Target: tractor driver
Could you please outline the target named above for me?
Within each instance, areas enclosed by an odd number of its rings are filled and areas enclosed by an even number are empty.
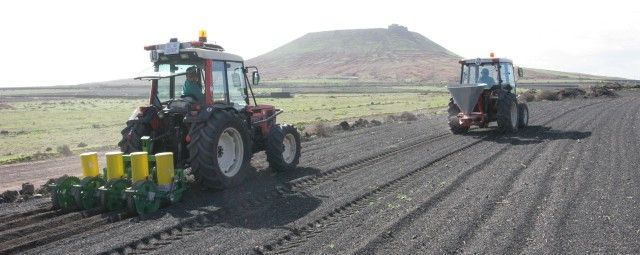
[[[481,71],[481,76],[479,80],[479,83],[484,83],[488,85],[488,86],[492,86],[496,85],[495,81],[489,74],[490,72],[488,68],[483,68]]]
[[[186,79],[182,91],[182,97],[190,97],[194,98],[197,102],[204,102],[204,96],[202,92],[202,87],[196,66],[193,66],[186,69]]]

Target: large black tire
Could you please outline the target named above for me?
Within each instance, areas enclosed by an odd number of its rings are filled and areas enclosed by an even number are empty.
[[[529,117],[529,113],[527,104],[525,103],[519,103],[518,106],[518,128],[521,129],[522,129],[528,126]]]
[[[448,107],[448,123],[450,131],[454,134],[463,134],[467,133],[470,127],[461,126],[458,119],[457,115],[461,112],[458,106],[454,103],[453,99],[450,99],[450,101]]]
[[[453,134],[463,134],[467,133],[470,127],[466,127],[461,125],[460,124],[457,116],[450,116],[449,119],[448,123],[450,130]]]
[[[504,93],[499,97],[497,105],[497,123],[500,130],[505,133],[516,132],[518,128],[518,106],[517,101],[514,94],[508,93]]]
[[[127,154],[133,152],[142,151],[141,137],[145,136],[149,136],[152,130],[151,126],[147,123],[146,123],[141,120],[135,119],[127,121],[127,126],[121,132],[122,138],[118,145],[123,153]]]
[[[223,189],[239,185],[243,181],[250,171],[250,161],[252,154],[252,146],[248,128],[246,123],[240,115],[231,110],[218,110],[204,123],[199,123],[190,130],[191,141],[187,146],[189,153],[190,164],[192,172],[197,181],[205,188]]]
[[[300,135],[296,128],[290,125],[273,125],[269,133],[267,140],[265,151],[270,167],[276,171],[280,172],[293,170],[297,167],[301,153],[301,144]]]

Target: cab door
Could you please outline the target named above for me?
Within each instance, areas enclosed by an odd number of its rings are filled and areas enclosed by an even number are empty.
[[[235,108],[239,110],[245,108],[249,103],[247,95],[247,85],[244,78],[244,70],[243,63],[239,62],[235,62],[227,61],[225,67],[225,73],[227,81],[228,101]]]

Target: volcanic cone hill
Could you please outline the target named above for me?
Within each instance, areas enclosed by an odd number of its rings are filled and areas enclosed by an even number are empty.
[[[408,31],[406,27],[393,25],[388,28],[344,30],[309,33],[268,53],[249,60],[250,64],[259,66],[264,78],[268,80],[325,79],[357,79],[361,81],[402,81],[400,82],[450,80],[455,77],[459,68],[457,62],[461,57],[418,33]]]
[[[249,65],[255,65],[259,67],[264,80],[271,81],[282,81],[301,80],[313,82],[328,79],[340,79],[363,82],[394,82],[409,83],[416,82],[439,83],[443,81],[457,81],[460,71],[458,61],[463,58],[418,33],[409,31],[406,27],[394,24],[386,28],[360,29],[317,32],[309,33],[272,51],[254,58],[247,61]],[[605,77],[573,73],[525,68],[525,79],[529,80],[578,79],[604,79]],[[518,59],[514,59],[516,66]]]

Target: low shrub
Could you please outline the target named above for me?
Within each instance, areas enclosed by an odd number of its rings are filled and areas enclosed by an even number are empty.
[[[73,153],[70,149],[68,145],[61,145],[63,146],[58,146],[56,149],[56,151],[60,154],[64,156],[69,156],[73,155]]]
[[[323,123],[319,123],[314,126],[314,127],[316,135],[320,137],[328,137],[330,134],[330,128],[328,127]]]
[[[561,99],[560,95],[558,91],[547,90],[543,90],[536,94],[536,100],[541,101],[541,100],[556,101]]]

